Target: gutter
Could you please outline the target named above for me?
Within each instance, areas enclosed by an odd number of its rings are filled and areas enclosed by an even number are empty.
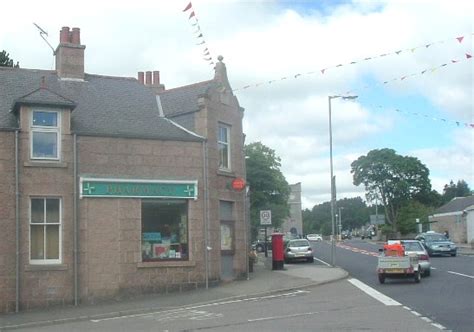
[[[208,226],[209,220],[209,216],[208,205],[209,207],[208,196],[208,151],[207,142],[205,139],[202,143],[203,171],[203,191],[204,195],[203,200],[204,211],[203,215],[204,227],[203,232],[204,230],[204,246],[205,268],[205,279],[206,289],[210,288],[209,287],[209,269],[210,271],[209,262],[209,252],[212,248],[209,245]]]
[[[73,134],[73,190],[73,234],[73,258],[74,290],[74,305],[77,306],[78,304],[78,241],[78,187],[77,183],[78,179],[78,168],[77,145],[77,135]]]

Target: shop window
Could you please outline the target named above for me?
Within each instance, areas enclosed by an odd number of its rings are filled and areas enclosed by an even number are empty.
[[[59,126],[60,120],[60,116],[59,112],[52,111],[34,110],[32,114],[31,135],[31,159],[40,159],[57,160],[59,159],[60,135],[60,130]]]
[[[61,263],[60,259],[61,237],[61,201],[57,198],[32,198],[30,210],[30,262],[33,264],[57,264]]]
[[[188,243],[188,228],[187,201],[183,200],[142,200],[142,262],[174,260],[189,260]]]
[[[219,123],[218,136],[218,141],[219,163],[219,169],[226,170],[231,170],[230,163],[230,127]]]

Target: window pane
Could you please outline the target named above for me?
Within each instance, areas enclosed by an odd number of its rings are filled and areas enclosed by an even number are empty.
[[[46,202],[46,222],[49,223],[59,223],[59,199],[47,199]]]
[[[57,127],[57,113],[53,112],[48,112],[34,111],[33,114],[33,125],[36,126],[48,126]]]
[[[233,220],[233,202],[225,201],[219,201],[219,210],[220,220]]]
[[[187,202],[183,201],[163,200],[164,201],[150,200],[144,200],[142,203],[142,261],[171,260],[188,260],[188,236],[187,231],[188,227],[187,210]]]
[[[59,225],[48,225],[50,226],[46,226],[46,259],[59,259]]]
[[[57,138],[58,134],[55,132],[36,132],[32,132],[33,138],[33,157],[38,158],[44,158],[42,157],[51,158],[57,158]]]
[[[218,140],[221,142],[228,142],[227,133],[227,128],[225,127],[219,127],[219,135]]]
[[[35,225],[34,227],[32,224],[31,229],[31,259],[44,259],[44,226]]]
[[[44,199],[31,199],[31,222],[34,223],[43,223],[44,221]]]
[[[228,147],[225,145],[220,144],[219,147],[219,167],[224,168],[229,168],[228,161]]]

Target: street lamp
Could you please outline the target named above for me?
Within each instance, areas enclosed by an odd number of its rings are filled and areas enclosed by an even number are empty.
[[[331,249],[331,265],[335,267],[335,215],[334,211],[335,207],[335,200],[336,196],[335,189],[335,179],[333,173],[333,166],[332,143],[332,127],[331,104],[331,100],[334,99],[341,98],[345,100],[352,100],[357,98],[359,96],[346,96],[337,95],[333,96],[328,96],[329,112],[329,129],[330,151],[330,164],[331,186],[331,216],[332,226]]]

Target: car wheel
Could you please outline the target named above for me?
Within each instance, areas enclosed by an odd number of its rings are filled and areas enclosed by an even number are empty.
[[[263,252],[264,250],[263,251],[263,246],[259,245],[256,247],[257,252]]]
[[[420,268],[416,273],[415,271],[414,278],[415,283],[419,283],[421,280]]]
[[[454,257],[458,254],[455,252],[450,254],[452,255],[450,256]]]
[[[381,284],[384,284],[385,280],[385,275],[383,273],[379,273],[381,274],[378,274],[378,279]]]
[[[431,275],[431,269],[430,268],[426,270],[425,270],[423,275],[425,276],[423,277],[427,277]]]
[[[310,257],[312,258],[308,258],[308,262],[311,263],[315,262],[314,261],[314,257]]]

